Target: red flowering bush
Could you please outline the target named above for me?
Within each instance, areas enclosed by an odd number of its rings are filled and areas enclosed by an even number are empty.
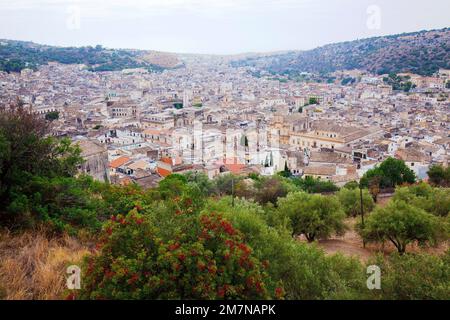
[[[82,279],[83,289],[79,298],[86,299],[266,299],[272,296],[281,297],[282,291],[269,293],[266,287],[267,275],[261,262],[254,257],[252,250],[243,240],[241,234],[226,220],[214,213],[201,215],[177,216],[179,225],[174,226],[171,240],[166,236],[160,237],[158,230],[148,217],[133,210],[127,216],[113,216],[109,222],[104,226],[97,254],[87,258]]]

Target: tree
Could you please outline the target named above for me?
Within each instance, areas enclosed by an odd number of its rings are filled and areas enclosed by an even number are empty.
[[[407,187],[398,187],[395,192],[393,200],[403,201],[411,205],[422,209],[431,214],[444,217],[448,215],[450,211],[450,189],[446,188],[434,188],[423,182],[418,184]]]
[[[310,97],[308,101],[309,106],[310,105],[314,105],[319,104],[319,102],[317,98],[315,97]]]
[[[411,253],[403,255],[396,253],[386,257],[380,255],[368,263],[370,265],[376,265],[380,267],[382,271],[382,283],[381,290],[370,290],[370,296],[367,298],[401,300],[450,300],[450,251],[448,251],[441,256],[429,254],[413,254]]]
[[[361,179],[361,185],[366,188],[370,186],[370,182],[374,179],[379,179],[379,186],[382,188],[392,188],[396,186],[405,183],[415,183],[416,179],[415,175],[413,171],[407,167],[404,161],[389,157],[378,166],[371,170],[367,171]]]
[[[351,181],[347,183],[344,186],[344,188],[349,189],[355,189],[359,188],[359,183],[355,181]]]
[[[342,188],[338,193],[338,198],[340,202],[345,213],[349,216],[355,217],[361,213],[361,205],[360,192],[359,188],[357,189],[352,189]],[[369,192],[365,188],[363,191],[363,209],[365,214],[371,212],[375,206],[373,199]]]
[[[52,112],[48,112],[45,116],[45,119],[49,121],[53,121],[59,119],[59,112],[57,111],[50,111]]]
[[[267,286],[272,293],[282,283],[286,299],[325,299],[359,297],[359,288],[364,289],[365,282],[362,266],[356,259],[350,259],[339,255],[329,256],[316,246],[300,242],[292,238],[290,233],[283,228],[271,227],[267,223],[277,211],[268,212],[258,204],[244,199],[238,199],[233,207],[231,203],[231,199],[227,197],[217,201],[210,201],[207,206],[208,211],[223,213],[224,217],[232,223],[234,227],[242,232],[245,238],[259,260],[265,265],[271,281]],[[284,218],[277,216],[273,218],[278,222]]]
[[[308,176],[304,178],[295,178],[292,180],[295,185],[301,190],[305,191],[309,193],[313,193],[334,192],[339,190],[339,188],[331,181],[325,180],[321,180],[319,177],[318,179],[312,177]]]
[[[28,187],[35,177],[45,178],[72,177],[78,172],[77,168],[83,161],[80,155],[81,151],[77,145],[73,145],[69,139],[57,139],[49,135],[50,130],[47,122],[24,108],[20,102],[9,110],[0,110],[0,220],[8,224],[14,224],[15,220],[24,218],[30,212],[17,210],[19,207],[25,210],[29,209],[27,204],[31,195]]]
[[[235,187],[243,178],[230,173],[226,174],[220,175],[214,178],[214,182],[213,180],[215,190],[218,195],[232,195],[233,183]]]
[[[303,234],[309,242],[313,242],[316,238],[325,238],[329,237],[334,233],[340,235],[346,230],[345,225],[343,221],[345,217],[345,213],[341,209],[339,202],[334,196],[311,195],[303,192],[289,193],[286,198],[279,199],[278,204],[278,210],[284,215],[290,218],[292,231],[293,236]]]
[[[254,183],[256,190],[254,197],[256,201],[261,204],[265,204],[269,203],[276,204],[278,199],[282,197],[286,196],[289,190],[289,186],[285,182],[282,177],[276,176],[271,177],[262,177]]]
[[[444,168],[443,166],[439,165],[434,165],[429,168],[428,174],[430,183],[436,186],[449,187],[450,185],[450,167]]]
[[[394,201],[389,202],[385,208],[380,207],[376,208],[372,214],[367,218],[365,227],[359,231],[366,242],[376,242],[388,240],[394,244],[400,254],[405,254],[407,245],[416,240],[419,244],[434,243],[440,238],[442,229],[439,224],[439,218],[427,213],[423,210],[410,205],[403,201]]]
[[[164,180],[160,181],[158,189],[163,199],[169,199],[174,197],[181,196],[187,186],[187,179],[184,175],[176,174],[172,174],[167,176]]]
[[[288,178],[292,176],[292,174],[289,169],[288,167],[287,160],[285,163],[284,170],[278,173],[279,175],[283,177]]]
[[[211,195],[214,191],[214,187],[212,182],[205,173],[193,171],[188,172],[183,175],[186,177],[188,183],[197,185],[205,196]]]

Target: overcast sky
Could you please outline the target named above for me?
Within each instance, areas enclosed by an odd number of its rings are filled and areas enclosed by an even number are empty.
[[[71,0],[0,0],[0,38],[34,41],[38,43],[67,46],[93,45],[100,44],[107,47],[149,49],[174,52],[227,54],[234,53],[272,51],[296,49],[309,49],[324,44],[380,35],[449,27],[450,0],[444,0]]]

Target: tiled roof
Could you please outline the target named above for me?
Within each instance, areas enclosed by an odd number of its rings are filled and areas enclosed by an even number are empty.
[[[123,165],[129,161],[130,161],[130,158],[126,156],[122,156],[114,160],[109,163],[109,167],[113,168],[117,168]]]

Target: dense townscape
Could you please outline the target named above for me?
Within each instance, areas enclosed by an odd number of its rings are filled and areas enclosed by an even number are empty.
[[[113,59],[99,65],[97,59],[115,52],[100,47],[68,50],[77,57],[67,63],[64,49],[48,49],[60,58],[53,61],[31,44],[27,54],[38,59],[32,64],[3,59],[8,69],[0,72],[0,299],[219,299],[450,299],[450,261],[449,240],[450,184],[450,68],[427,69],[426,75],[409,72],[372,73],[366,69],[338,70],[324,74],[311,72],[277,73],[260,64],[248,64],[248,55],[231,56],[184,54],[160,56],[149,65]],[[65,279],[67,265],[83,278],[79,287]],[[382,272],[382,280],[370,283],[366,274],[375,267]],[[94,50],[98,55],[93,63],[83,63]],[[0,42],[0,48],[14,42]]]
[[[293,81],[269,75],[254,77],[250,67],[233,68],[226,57],[185,57],[186,68],[168,69],[160,73],[150,73],[144,69],[130,69],[114,72],[90,72],[82,65],[65,65],[54,63],[42,66],[36,71],[25,69],[18,73],[0,73],[0,103],[7,106],[19,99],[34,112],[46,117],[54,116],[53,129],[55,136],[67,136],[80,143],[86,162],[81,170],[99,180],[122,184],[133,181],[150,187],[169,174],[195,170],[204,172],[211,178],[226,172],[245,174],[252,172],[264,175],[271,175],[287,169],[295,176],[308,176],[330,180],[341,186],[358,178],[390,156],[403,160],[415,173],[419,179],[427,179],[426,173],[431,164],[447,165],[449,157],[449,70],[441,69],[432,76],[409,74],[395,75],[407,79],[412,84],[407,92],[385,82],[389,75],[375,75],[356,70],[335,72],[332,81]]]

